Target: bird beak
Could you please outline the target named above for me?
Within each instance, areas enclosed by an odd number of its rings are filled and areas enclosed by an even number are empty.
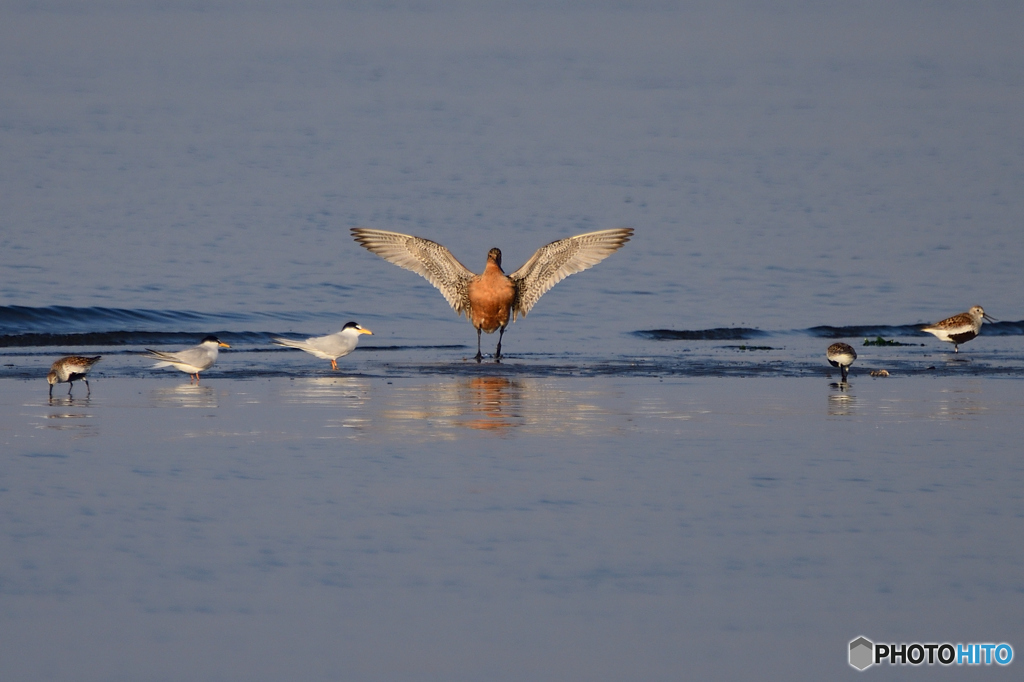
[[[228,348],[230,348],[229,344],[228,344],[224,342],[220,342],[217,344],[221,347]]]
[[[988,321],[992,322],[996,322],[999,320],[997,320],[986,313],[983,313],[983,318]]]
[[[362,334],[373,335],[373,333],[370,329],[359,327],[361,328],[358,328],[359,333]]]

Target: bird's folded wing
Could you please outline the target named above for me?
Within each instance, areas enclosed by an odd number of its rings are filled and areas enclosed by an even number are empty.
[[[146,348],[149,358],[170,362],[175,362],[179,361],[178,356],[176,352],[165,352]]]
[[[215,356],[203,348],[191,348],[174,352],[150,351],[151,358],[177,365],[178,364],[185,365],[201,369],[209,368],[215,362]]]
[[[972,327],[974,322],[972,317],[967,313],[961,313],[945,319],[931,326],[934,329],[948,329],[960,327]]]
[[[444,246],[429,240],[405,234],[367,228],[353,228],[351,232],[358,243],[373,253],[398,266],[421,275],[441,292],[452,307],[460,314],[468,309],[468,282],[475,276],[453,256]]]
[[[517,314],[525,316],[543,294],[569,275],[588,269],[606,258],[626,243],[634,232],[632,228],[617,228],[578,235],[553,242],[541,248],[520,268],[509,276],[516,285],[517,294],[513,307],[513,320]]]
[[[281,337],[273,337],[272,344],[304,350],[306,350],[312,346],[306,341],[300,341],[292,340]]]

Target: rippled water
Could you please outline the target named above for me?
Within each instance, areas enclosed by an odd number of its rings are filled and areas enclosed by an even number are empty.
[[[925,6],[912,2],[809,6],[804,3],[499,3],[55,2],[13,5],[0,25],[0,652],[5,680],[518,679],[835,679],[849,673],[845,646],[858,635],[893,641],[1009,641],[1021,631],[1021,420],[1024,150],[1019,121],[1024,101],[1024,12],[1012,3]],[[633,226],[635,239],[604,262],[559,284],[505,334],[503,362],[473,362],[475,333],[427,282],[362,250],[348,234],[354,225],[397,230],[438,240],[474,271],[495,246],[511,271],[548,241],[599,228]],[[375,331],[335,371],[308,354],[271,345],[272,336],[327,335],[352,319]],[[231,344],[197,386],[175,370],[153,370],[143,351],[190,346],[212,332]],[[978,304],[997,319],[956,353],[919,327]],[[89,383],[47,393],[46,368],[62,353],[102,354]],[[823,356],[834,338],[852,343],[860,355],[845,386]],[[956,678],[963,670],[913,668],[867,673]]]
[[[469,268],[481,269],[487,249],[498,245],[513,268],[544,243],[579,232],[628,224],[638,231],[632,243],[599,267],[565,281],[541,300],[526,326],[562,335],[556,352],[589,338],[641,329],[701,329],[736,326],[776,329],[931,322],[979,303],[998,319],[1018,320],[1024,184],[1019,129],[1022,58],[1015,41],[1022,12],[998,3],[917,11],[915,3],[825,10],[781,2],[737,7],[566,7],[559,9],[465,8],[430,2],[419,8],[356,9],[224,3],[199,10],[184,3],[144,10],[114,3],[90,12],[23,8],[1,27],[3,228],[0,232],[0,302],[11,305],[261,313],[328,312],[376,325],[403,340],[456,338],[450,310],[429,284],[358,249],[347,232],[356,224],[416,233],[448,245]]]

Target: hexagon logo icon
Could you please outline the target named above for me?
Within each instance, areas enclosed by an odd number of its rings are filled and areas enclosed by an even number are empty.
[[[873,664],[873,643],[865,637],[861,636],[849,643],[849,664],[858,670],[862,671]]]

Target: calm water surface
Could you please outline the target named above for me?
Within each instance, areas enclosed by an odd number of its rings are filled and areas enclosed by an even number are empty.
[[[305,679],[675,679],[691,670],[708,679],[750,678],[768,665],[780,675],[811,680],[853,674],[844,659],[844,644],[864,631],[875,637],[1010,640],[1021,630],[1020,543],[1024,472],[1016,453],[1024,405],[1016,379],[946,377],[856,379],[843,390],[823,378],[678,379],[516,378],[483,374],[475,377],[210,379],[197,387],[171,377],[96,380],[90,396],[48,399],[40,381],[2,380],[0,499],[4,513],[0,575],[7,671],[17,679],[280,679],[296,675]],[[786,651],[800,641],[800,658]]]

